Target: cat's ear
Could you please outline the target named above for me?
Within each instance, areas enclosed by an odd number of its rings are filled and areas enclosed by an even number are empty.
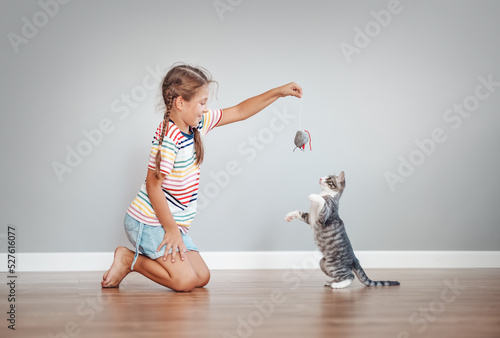
[[[343,170],[338,177],[340,183],[345,182],[345,175]]]

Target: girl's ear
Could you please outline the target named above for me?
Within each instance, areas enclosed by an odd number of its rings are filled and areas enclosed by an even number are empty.
[[[182,110],[182,109],[184,106],[186,101],[181,97],[183,96],[178,96],[174,99],[173,106],[175,106],[178,110]]]

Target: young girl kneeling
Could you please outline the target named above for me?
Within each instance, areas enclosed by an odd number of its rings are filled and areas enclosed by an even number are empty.
[[[153,140],[146,179],[136,197],[126,212],[124,226],[128,238],[135,247],[135,253],[124,246],[116,248],[111,268],[103,275],[102,288],[117,287],[126,275],[133,270],[162,285],[177,291],[189,291],[207,284],[210,278],[209,270],[188,233],[190,225],[194,218],[196,210],[200,168],[204,155],[202,138],[216,126],[221,126],[246,119],[256,114],[279,98],[287,96],[302,97],[302,88],[294,83],[275,88],[257,96],[248,99],[233,107],[220,110],[207,110],[207,104],[211,80],[207,72],[202,69],[186,65],[179,65],[172,68],[166,75],[162,84],[162,94],[165,105],[164,118],[157,129]]]

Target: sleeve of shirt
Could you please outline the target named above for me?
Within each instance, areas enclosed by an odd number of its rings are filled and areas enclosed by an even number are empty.
[[[160,172],[165,175],[170,175],[179,149],[176,144],[169,136],[170,135],[165,135],[162,143],[161,154]],[[156,170],[156,157],[158,150],[158,142],[161,134],[162,126],[162,122],[156,132],[154,136],[149,159],[148,168],[152,170]]]
[[[218,109],[213,109],[215,110],[209,110],[205,112],[202,119],[197,127],[197,128],[200,132],[202,136],[204,136],[215,127],[216,127],[222,118],[222,110]]]

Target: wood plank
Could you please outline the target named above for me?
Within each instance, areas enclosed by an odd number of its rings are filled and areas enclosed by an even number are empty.
[[[500,269],[375,269],[366,271],[373,280],[399,280],[402,286],[369,288],[356,281],[346,289],[336,290],[323,286],[326,277],[318,270],[236,270],[212,271],[212,279],[207,287],[188,293],[176,293],[157,284],[136,273],[129,274],[118,289],[100,289],[101,272],[19,272],[16,284],[16,334],[6,328],[8,324],[4,319],[0,331],[0,337],[166,337],[308,337],[395,337],[500,337]],[[5,314],[8,310],[7,296],[10,289],[4,281],[0,286],[1,296],[1,311]]]

